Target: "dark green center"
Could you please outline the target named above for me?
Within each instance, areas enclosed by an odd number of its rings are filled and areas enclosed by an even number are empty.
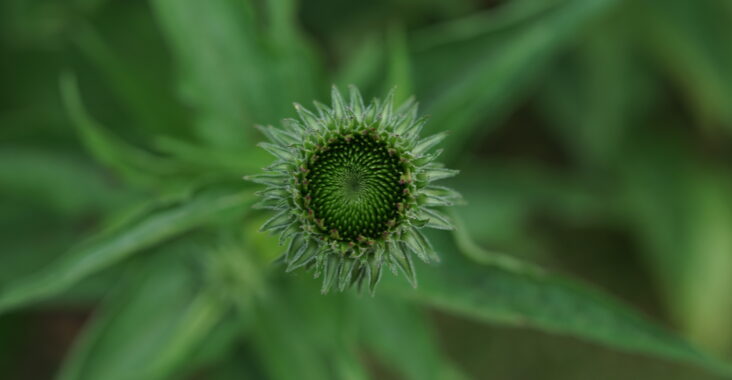
[[[309,165],[306,180],[310,183],[304,196],[309,196],[315,219],[322,220],[326,233],[342,241],[356,242],[360,236],[366,238],[378,238],[394,224],[399,214],[397,205],[404,202],[406,197],[405,191],[406,185],[400,180],[405,168],[394,151],[390,153],[387,144],[367,135],[358,135],[348,139],[340,138],[328,144],[315,161]]]

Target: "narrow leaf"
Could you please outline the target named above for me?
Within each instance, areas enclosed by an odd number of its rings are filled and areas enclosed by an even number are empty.
[[[148,264],[141,273],[133,273],[126,277],[127,281],[106,300],[92,322],[75,345],[69,358],[64,362],[59,379],[64,380],[102,379],[113,380],[127,379],[131,376],[142,379],[158,379],[169,378],[183,368],[192,353],[198,351],[200,344],[215,325],[223,317],[225,309],[218,299],[195,288],[196,279],[181,259],[183,252],[179,249]]]
[[[75,78],[72,74],[66,73],[61,78],[60,82],[62,99],[74,125],[78,130],[85,145],[98,160],[113,169],[132,182],[144,185],[161,185],[165,178],[178,173],[184,170],[178,163],[159,158],[143,150],[128,144],[99,125],[87,112],[83,104],[78,86]]]
[[[180,201],[173,205],[166,205],[158,209],[154,208],[143,215],[127,220],[122,224],[100,233],[83,244],[61,256],[42,270],[33,275],[0,287],[0,313],[59,294],[85,278],[117,263],[132,255],[186,231],[206,223],[226,212],[237,210],[244,211],[254,198],[251,192],[238,190],[211,190]]]
[[[593,288],[560,276],[532,270],[518,270],[513,266],[504,267],[497,262],[489,265],[477,265],[456,254],[445,254],[441,265],[435,266],[420,265],[418,269],[421,286],[414,290],[391,278],[384,281],[383,288],[422,304],[483,321],[518,327],[529,327],[553,333],[568,335],[629,352],[639,353],[655,357],[696,364],[713,372],[732,376],[732,367],[701,352],[667,330],[653,323],[633,310]],[[456,248],[444,234],[435,234],[433,242],[439,243],[439,249],[444,252],[455,252]]]

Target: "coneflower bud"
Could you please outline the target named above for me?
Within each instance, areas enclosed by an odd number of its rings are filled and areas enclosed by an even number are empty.
[[[455,175],[458,171],[447,169],[434,161],[441,151],[432,152],[432,148],[446,136],[442,133],[419,140],[419,134],[427,119],[417,117],[417,105],[411,99],[395,110],[391,92],[383,102],[376,99],[366,107],[358,90],[352,85],[348,104],[344,101],[337,89],[333,87],[331,108],[316,102],[317,115],[296,104],[299,120],[284,120],[285,128],[258,127],[271,141],[258,144],[278,159],[266,169],[266,173],[244,178],[268,186],[258,194],[263,198],[257,207],[275,210],[275,214],[261,228],[281,234],[280,242],[288,245],[283,257],[288,272],[302,267],[315,269],[315,277],[323,277],[322,293],[336,286],[340,291],[355,284],[360,290],[365,284],[373,292],[380,279],[384,267],[403,272],[412,285],[416,287],[416,277],[412,259],[413,255],[426,262],[439,260],[430,244],[421,232],[421,228],[451,229],[452,225],[437,208],[451,205],[461,196],[449,188],[432,185],[434,181]]]

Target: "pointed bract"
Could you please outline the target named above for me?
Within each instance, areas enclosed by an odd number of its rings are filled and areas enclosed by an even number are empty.
[[[357,118],[360,118],[363,113],[365,109],[364,105],[363,100],[359,91],[354,85],[349,86],[350,96],[350,106],[352,111]]]
[[[333,86],[331,91],[332,101],[332,111],[335,118],[340,119],[346,118],[348,113],[347,107],[341,95],[336,86]]]
[[[447,135],[447,133],[443,132],[428,137],[419,141],[415,147],[413,148],[412,153],[416,155],[421,155],[429,151],[433,147],[442,141]]]
[[[393,105],[395,93],[396,88],[392,88],[389,92],[385,98],[383,103],[382,103],[380,112],[380,116],[383,121],[388,123],[392,119],[393,113],[393,109],[394,105]]]

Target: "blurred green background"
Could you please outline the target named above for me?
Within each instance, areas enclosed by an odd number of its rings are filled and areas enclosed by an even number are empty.
[[[0,379],[721,379],[731,375],[732,347],[732,2],[725,0],[157,0],[1,0],[0,15]],[[265,152],[253,148],[263,137],[252,127],[294,116],[293,102],[329,101],[330,85],[356,84],[367,97],[382,97],[393,86],[400,101],[414,94],[430,119],[425,134],[450,130],[442,160],[462,173],[449,183],[464,195],[468,206],[456,207],[457,233],[432,234],[444,262],[437,267],[419,266],[417,291],[388,272],[375,297],[351,292],[321,296],[309,273],[287,274],[271,262],[281,250],[275,239],[255,231],[268,215],[250,208],[254,186],[240,180],[270,162]]]

